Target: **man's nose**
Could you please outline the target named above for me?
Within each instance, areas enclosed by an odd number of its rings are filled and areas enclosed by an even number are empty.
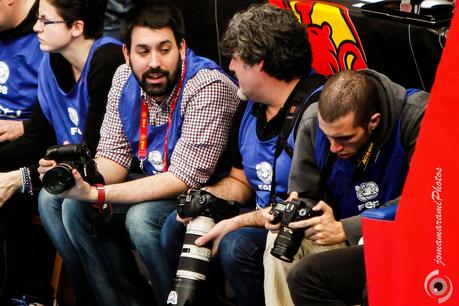
[[[343,149],[343,145],[338,141],[331,139],[330,142],[330,151],[333,153],[338,153]]]
[[[234,59],[231,59],[230,64],[229,62],[229,67],[228,67],[230,71],[234,72],[234,68],[235,62],[234,64]]]
[[[160,67],[160,58],[156,52],[152,52],[150,58],[149,62],[149,66],[152,68],[156,68]]]

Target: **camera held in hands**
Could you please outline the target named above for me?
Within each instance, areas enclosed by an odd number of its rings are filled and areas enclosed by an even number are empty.
[[[87,146],[83,144],[70,144],[66,145],[61,145],[53,146],[48,148],[44,158],[50,160],[56,161],[57,165],[44,174],[42,183],[45,189],[52,194],[59,194],[69,189],[75,185],[75,181],[72,172],[73,169],[77,169],[85,181],[92,185],[96,182],[97,173],[97,167],[91,156],[90,152]]]
[[[204,190],[190,190],[187,194],[183,194],[178,197],[178,205],[177,214],[182,218],[193,218],[187,225],[186,232],[175,279],[167,300],[167,305],[197,305],[198,301],[198,292],[200,284],[206,280],[207,270],[211,255],[212,241],[201,247],[196,246],[194,241],[200,237],[208,233],[217,222],[223,219],[234,217],[239,214],[239,204],[235,201],[227,201],[219,198]]]
[[[307,202],[300,200],[293,200],[290,202],[286,202],[272,203],[271,213],[274,217],[273,224],[281,222],[282,227],[274,242],[273,247],[270,252],[275,257],[287,262],[292,262],[295,255],[298,251],[303,239],[304,229],[292,229],[287,225],[291,222],[308,219],[322,214],[322,211],[315,211],[311,209],[318,202]]]

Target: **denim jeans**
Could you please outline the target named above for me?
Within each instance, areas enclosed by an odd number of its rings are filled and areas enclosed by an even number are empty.
[[[165,305],[170,287],[171,283],[171,273],[168,267],[166,260],[161,251],[160,240],[160,231],[167,217],[172,211],[176,210],[178,204],[177,200],[161,200],[142,203],[132,206],[127,213],[126,218],[126,227],[130,236],[132,244],[137,251],[141,259],[149,272],[151,278],[155,299],[157,305]]]
[[[226,277],[234,292],[238,306],[260,306],[264,305],[263,281],[264,277],[263,261],[267,232],[264,228],[250,227],[244,227],[227,234],[221,240],[216,257]],[[167,260],[170,271],[175,271],[177,268],[186,229],[184,225],[176,221],[176,212],[173,212],[167,219],[161,232],[161,248]]]
[[[125,255],[130,253],[129,248],[123,251],[117,244],[110,240],[97,239],[92,233],[99,214],[89,203],[68,199],[63,199],[42,190],[39,197],[39,210],[43,224],[54,245],[61,255],[73,286],[75,290],[75,294],[81,305],[85,305],[85,300],[89,299],[91,295],[88,285],[89,283],[99,305],[143,305],[140,296],[141,286],[134,285],[124,276],[133,274],[132,269],[137,270],[131,256]]]

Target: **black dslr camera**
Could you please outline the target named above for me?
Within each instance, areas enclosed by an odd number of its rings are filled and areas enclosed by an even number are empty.
[[[308,219],[322,214],[322,211],[313,211],[312,208],[318,202],[306,202],[299,200],[293,200],[290,202],[280,202],[271,204],[272,208],[270,213],[274,216],[273,224],[281,222],[282,228],[275,239],[273,247],[270,252],[275,257],[287,262],[292,262],[294,257],[302,243],[304,230],[302,229],[292,229],[287,225],[291,222]]]
[[[227,201],[217,197],[204,190],[191,190],[186,194],[178,195],[178,204],[177,213],[182,218],[195,218],[199,216],[203,216],[211,218],[217,222],[221,220],[235,216],[239,213],[239,204],[235,201]]]
[[[167,300],[167,305],[175,305],[182,306],[187,305],[191,306],[199,304],[198,299],[200,284],[206,280],[208,265],[210,260],[212,245],[212,241],[201,247],[196,246],[194,241],[209,232],[215,224],[215,222],[238,215],[239,211],[239,203],[235,201],[227,201],[219,198],[204,190],[190,190],[187,194],[183,194],[178,197],[178,205],[177,214],[183,218],[193,218],[187,225],[186,232],[175,279]]]
[[[89,150],[85,144],[70,144],[68,145],[60,145],[49,147],[47,150],[44,158],[50,160],[54,160],[57,162],[57,166],[46,172],[43,177],[43,186],[50,194],[59,194],[69,189],[76,184],[72,174],[72,169],[77,169],[85,181],[92,185],[101,179],[101,177],[98,173],[96,165],[92,158]]]

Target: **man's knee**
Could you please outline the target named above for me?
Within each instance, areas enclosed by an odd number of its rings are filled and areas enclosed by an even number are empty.
[[[260,259],[260,265],[261,263],[261,257],[264,250],[264,245],[262,249],[254,242],[244,230],[236,230],[224,236],[220,242],[218,253],[220,261],[223,267],[234,267],[242,263],[246,263],[250,261]]]
[[[134,205],[130,207],[127,213],[126,218],[125,224],[128,231],[131,235],[140,235],[145,232],[157,232],[159,238],[159,233],[166,219],[173,210],[176,209],[176,201],[154,201],[152,202],[147,202]]]
[[[296,290],[294,289],[300,286],[306,289],[308,284],[312,284],[319,285],[321,279],[322,271],[326,268],[321,257],[322,254],[313,254],[304,258],[297,263],[293,265],[287,276],[287,282],[291,292]]]
[[[126,228],[131,235],[134,235],[142,233],[146,230],[146,226],[150,226],[146,223],[150,216],[148,207],[144,204],[137,204],[130,207],[127,213],[125,222]]]

